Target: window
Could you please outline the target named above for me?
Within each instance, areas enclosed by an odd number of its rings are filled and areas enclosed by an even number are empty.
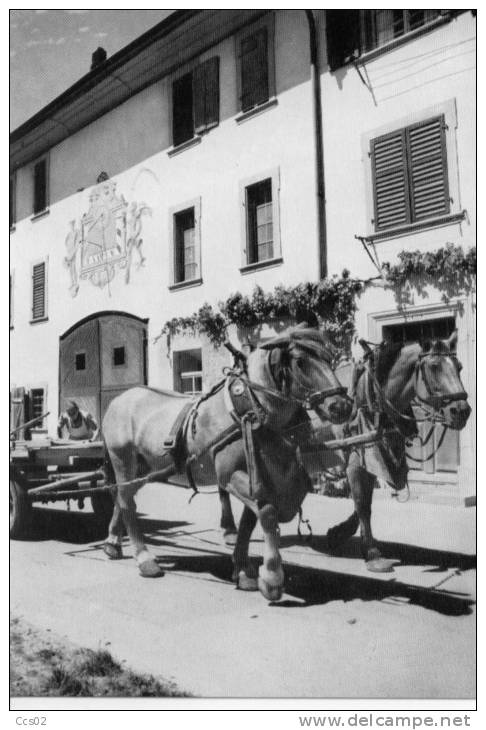
[[[82,352],[83,353],[77,353],[75,356],[75,367],[76,371],[81,371],[86,369],[86,353]]]
[[[273,230],[272,207],[272,192],[271,179],[267,179],[262,182],[251,185],[247,189],[248,240],[248,263],[253,263],[273,258]]]
[[[30,418],[34,419],[43,415],[44,411],[44,388],[35,388],[30,391]],[[37,423],[38,427],[42,425]]]
[[[48,207],[48,162],[47,158],[43,158],[34,165],[34,188],[33,211],[34,215],[41,213]]]
[[[274,21],[272,13],[260,25],[245,29],[236,36],[237,75],[239,99],[239,108],[243,113],[263,104],[275,95],[274,64],[274,45],[273,41],[274,29],[273,25]]]
[[[279,176],[278,171],[274,171],[265,176],[250,179],[242,183],[242,207],[244,214],[244,243],[243,268],[260,264],[265,265],[265,262],[274,262],[277,258],[280,262],[279,213],[278,197],[279,185]]]
[[[435,19],[441,14],[441,10],[387,10],[381,9],[379,10],[367,10],[361,11],[361,44],[362,52],[366,52],[384,45],[391,41],[415,30]]]
[[[122,366],[126,364],[126,357],[125,346],[119,346],[113,348],[113,366]]]
[[[32,321],[43,320],[47,317],[46,296],[46,262],[44,261],[32,266]]]
[[[16,177],[15,173],[10,175],[9,182],[9,225],[11,229],[15,227],[16,219]]]
[[[406,322],[390,325],[384,325],[382,329],[382,336],[384,341],[392,343],[402,343],[416,341],[422,345],[433,340],[449,338],[456,328],[455,322],[455,318],[453,316],[427,320],[421,320],[414,322]]]
[[[371,154],[374,203],[374,227],[376,231],[393,228],[405,224],[415,223],[450,213],[450,204],[444,114],[381,136],[371,140]]]
[[[219,124],[219,57],[213,57],[201,63],[192,70],[173,82],[172,89],[172,107],[173,145],[177,146],[210,129]]]
[[[171,210],[171,219],[172,223],[171,230],[173,271],[172,276],[172,286],[176,288],[187,283],[200,283],[201,279],[200,244],[200,225],[201,207],[200,198]]]
[[[184,351],[174,352],[173,356],[174,374],[174,384],[175,390],[186,394],[190,394],[194,395],[202,392],[202,355],[200,349],[193,349]]]
[[[445,22],[453,11],[431,10],[381,10],[328,10],[326,14],[326,30],[328,61],[331,71],[335,70],[363,54],[387,45],[394,41],[399,42],[402,37],[405,41],[407,35],[438,20],[442,17]]]

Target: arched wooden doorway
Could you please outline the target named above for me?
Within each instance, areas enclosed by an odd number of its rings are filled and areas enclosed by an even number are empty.
[[[75,324],[60,337],[59,396],[60,410],[64,407],[65,399],[75,399],[82,410],[88,410],[100,424],[110,400],[120,393],[133,386],[147,383],[147,356],[146,341],[148,321],[123,312],[105,311],[90,316]]]

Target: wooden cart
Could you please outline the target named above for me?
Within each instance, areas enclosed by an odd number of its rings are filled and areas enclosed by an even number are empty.
[[[82,509],[86,497],[90,497],[95,519],[107,526],[113,510],[113,502],[109,487],[105,485],[103,465],[105,455],[103,442],[93,442],[57,441],[47,438],[28,441],[12,441],[10,456],[10,537],[17,538],[28,535],[32,522],[33,504],[45,504],[50,502],[76,500]]]

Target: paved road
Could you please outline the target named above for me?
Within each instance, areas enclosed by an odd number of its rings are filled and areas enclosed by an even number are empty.
[[[181,688],[203,697],[289,697],[472,698],[475,694],[475,637],[474,588],[475,510],[414,502],[398,505],[387,492],[376,494],[373,523],[377,537],[385,542],[385,550],[399,561],[393,574],[375,577],[364,569],[356,539],[336,556],[327,556],[321,534],[351,511],[351,501],[309,496],[304,505],[315,535],[312,547],[298,541],[295,522],[282,527],[286,567],[286,592],[279,604],[269,605],[260,594],[237,591],[228,581],[232,570],[228,551],[221,542],[218,526],[218,495],[200,495],[188,506],[188,492],[170,485],[147,485],[139,496],[138,505],[152,549],[166,568],[166,576],[155,581],[139,578],[133,558],[108,563],[100,549],[101,535],[93,533],[91,515],[50,508],[36,510],[37,529],[31,540],[11,542],[11,611],[42,629],[48,629],[82,646],[110,649],[115,657],[135,669],[175,680]],[[261,553],[261,536],[257,529],[250,549],[256,557]]]

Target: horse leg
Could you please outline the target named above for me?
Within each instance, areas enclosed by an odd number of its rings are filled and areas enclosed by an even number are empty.
[[[373,492],[377,479],[360,466],[351,463],[347,471],[350,486],[355,505],[355,509],[359,520],[362,550],[367,569],[372,572],[393,572],[393,561],[384,558],[381,553],[373,536],[371,528],[371,508]]]
[[[251,565],[248,555],[249,544],[250,538],[256,524],[257,518],[256,514],[247,506],[245,506],[240,520],[235,548],[233,556],[234,571],[233,569],[232,579],[240,590],[251,591],[258,591],[257,574],[255,568]]]
[[[258,587],[263,596],[270,601],[278,601],[282,596],[284,580],[284,576],[279,549],[279,540],[280,534],[277,510],[273,505],[267,503],[260,508],[259,507],[258,516],[264,535],[264,545],[263,564],[259,569]]]
[[[235,523],[232,511],[229,492],[219,486],[219,496],[221,507],[221,517],[220,526],[223,530],[223,538],[226,545],[235,545],[237,541],[237,536],[238,532]]]
[[[109,559],[121,559],[123,556],[122,548],[123,530],[123,520],[120,508],[117,500],[115,499],[114,507],[112,517],[110,521],[108,535],[104,544],[103,545],[103,550]]]
[[[264,597],[271,601],[280,600],[283,590],[284,576],[281,564],[281,559],[279,551],[279,529],[277,509],[271,504],[258,504],[251,496],[250,483],[248,474],[241,470],[236,470],[232,475],[227,487],[228,491],[234,494],[250,509],[256,511],[264,536],[264,561],[259,570],[258,588]],[[243,536],[250,523],[247,516],[248,522],[244,527]],[[242,537],[242,545],[244,545],[244,537]]]
[[[139,526],[136,514],[136,506],[134,496],[138,490],[138,486],[129,486],[122,483],[135,479],[138,469],[137,453],[133,452],[123,460],[114,454],[110,454],[117,482],[117,492],[116,501],[134,551],[140,574],[144,577],[158,577],[164,574],[153,557],[145,546],[143,536]]]

